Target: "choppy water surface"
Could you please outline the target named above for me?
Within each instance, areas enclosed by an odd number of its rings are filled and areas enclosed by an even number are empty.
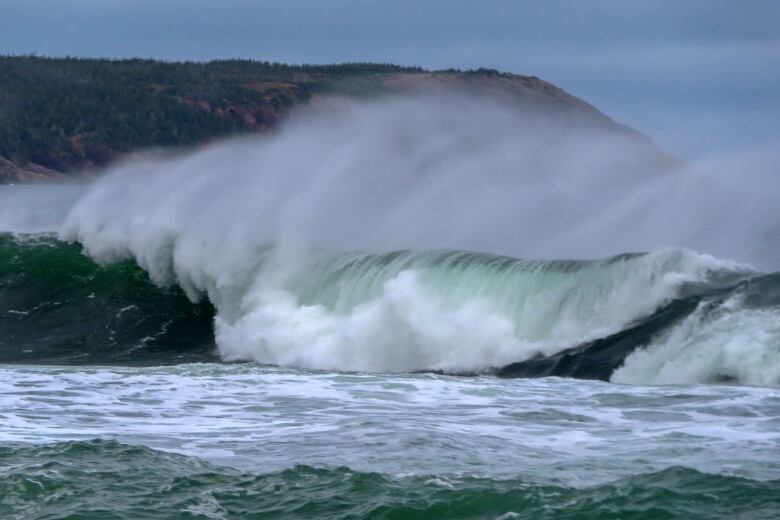
[[[770,518],[780,510],[780,392],[774,389],[710,385],[657,387],[628,386],[566,379],[506,380],[489,377],[464,378],[434,375],[378,375],[305,372],[252,365],[197,364],[163,368],[5,367],[0,372],[0,445],[2,505],[7,515],[67,517],[66,512],[109,510],[129,515],[202,517],[249,513],[279,517],[451,517],[495,518],[512,512],[524,517],[584,517],[598,513],[652,518],[665,510],[678,516],[727,517],[750,507],[755,518]],[[696,508],[679,508],[694,500]]]

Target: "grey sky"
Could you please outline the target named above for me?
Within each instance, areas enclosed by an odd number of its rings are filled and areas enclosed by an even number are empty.
[[[483,66],[542,77],[587,100],[616,119],[648,133],[666,149],[690,158],[770,143],[780,138],[780,0],[585,0],[581,1],[437,0],[399,1],[349,0],[0,0],[0,52],[115,57],[133,56],[202,60],[232,56],[292,62],[384,61],[435,68]]]

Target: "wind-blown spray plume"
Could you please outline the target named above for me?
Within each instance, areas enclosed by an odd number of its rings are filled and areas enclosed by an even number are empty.
[[[629,133],[614,133],[584,122],[526,112],[458,96],[440,96],[356,103],[344,101],[310,109],[291,121],[272,137],[233,140],[193,153],[165,159],[149,157],[128,161],[92,185],[69,211],[60,231],[61,239],[80,242],[91,257],[103,263],[131,257],[159,284],[178,284],[194,300],[206,296],[216,307],[216,341],[223,357],[313,368],[384,371],[425,370],[478,371],[558,353],[622,330],[677,299],[693,295],[718,307],[710,296],[757,274],[750,267],[667,246],[688,247],[765,266],[775,261],[765,240],[776,235],[769,223],[777,211],[761,191],[742,183],[737,200],[731,179],[700,167],[670,171],[653,146]],[[704,310],[677,319],[672,332],[663,331],[613,358],[614,370],[638,347],[649,347],[646,354],[635,353],[617,374],[623,380],[735,378],[747,382],[776,383],[776,375],[759,375],[749,366],[713,365],[677,378],[631,368],[669,347],[649,345],[649,341],[670,341]],[[753,359],[775,355],[778,336],[768,329]],[[611,257],[601,261],[536,261],[532,259]],[[620,253],[649,250],[655,253],[634,255]]]

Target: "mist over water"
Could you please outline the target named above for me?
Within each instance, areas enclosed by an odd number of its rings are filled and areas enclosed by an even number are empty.
[[[18,186],[0,186],[0,233],[43,233],[56,231],[59,227],[69,210],[86,190],[86,186],[76,185],[22,185]]]
[[[315,247],[335,250],[464,249],[529,258],[598,258],[633,251],[650,251],[665,247],[683,247],[768,268],[777,267],[778,257],[771,239],[777,235],[778,210],[773,200],[778,152],[769,147],[737,157],[718,158],[665,171],[652,145],[629,133],[618,134],[585,120],[529,112],[462,96],[339,102],[310,108],[286,123],[277,135],[237,139],[168,159],[142,158],[125,162],[94,184],[68,217],[62,236],[81,239],[96,257],[108,257],[174,240],[181,257],[192,240],[227,261],[236,260],[234,253],[272,244],[280,251]]]
[[[574,114],[530,112],[464,96],[439,95],[366,101],[335,100],[308,107],[272,135],[235,139],[188,153],[168,157],[142,156],[126,161],[87,187],[74,204],[64,198],[51,206],[61,210],[60,239],[80,242],[89,256],[101,263],[133,258],[158,285],[178,284],[194,301],[206,297],[216,306],[216,338],[222,357],[298,367],[345,370],[392,371],[425,370],[478,371],[557,352],[616,332],[682,295],[690,284],[708,284],[720,276],[746,277],[778,266],[778,207],[773,199],[778,152],[773,149],[697,164],[674,164],[644,138]],[[778,332],[761,324],[761,342],[751,343],[756,355],[685,372],[665,365],[686,362],[668,345],[661,361],[630,368],[646,353],[638,351],[615,376],[626,382],[704,382],[723,377],[755,384],[777,384],[780,374],[754,369],[778,353]],[[581,263],[527,262],[536,259],[591,260],[633,252],[652,254]],[[710,345],[715,360],[737,341],[732,337]],[[12,231],[20,217],[15,213],[1,222]],[[697,314],[704,330],[710,321]]]

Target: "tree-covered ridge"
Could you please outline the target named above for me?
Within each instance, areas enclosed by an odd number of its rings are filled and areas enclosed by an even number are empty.
[[[0,155],[16,163],[31,162],[56,171],[66,171],[92,164],[102,164],[118,154],[145,147],[156,146],[189,145],[237,132],[273,126],[279,116],[323,86],[318,76],[341,77],[364,74],[421,70],[382,64],[349,64],[326,66],[293,66],[277,63],[236,60],[216,61],[205,63],[184,62],[178,63],[139,59],[125,60],[101,60],[70,58],[43,58],[32,56],[0,57]]]
[[[143,148],[195,145],[236,133],[271,129],[294,108],[316,96],[335,94],[354,97],[427,88],[467,88],[507,103],[552,107],[564,114],[578,114],[604,125],[619,126],[589,105],[539,78],[502,73],[490,69],[433,71],[389,64],[351,63],[328,65],[297,65],[237,59],[206,62],[169,62],[146,59],[117,60],[26,56],[0,56],[0,182],[26,181],[85,171],[103,166],[126,153]]]

